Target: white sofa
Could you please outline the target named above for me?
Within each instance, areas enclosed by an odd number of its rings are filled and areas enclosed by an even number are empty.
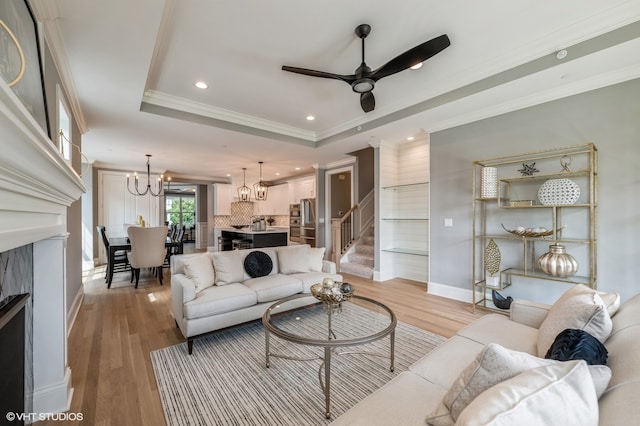
[[[510,315],[490,314],[481,317],[426,355],[381,388],[357,404],[333,422],[331,426],[380,425],[496,425],[598,425],[607,426],[640,424],[640,294],[620,305],[612,293],[606,296],[580,285],[568,291],[552,306],[517,300],[512,303]],[[554,334],[564,328],[582,329],[602,340],[608,352],[607,366],[586,366],[585,361],[545,361],[540,355]],[[495,367],[480,366],[497,348],[511,355],[524,371],[502,382],[480,386],[474,390],[470,377],[486,374],[492,379],[510,369],[509,362],[502,360]],[[581,377],[582,385],[565,380],[563,375],[554,376],[543,386],[538,386],[531,375],[550,368],[572,370],[566,377]],[[581,298],[594,301],[596,308],[568,303]],[[530,362],[552,366],[533,369],[522,367]],[[537,388],[526,396],[521,395],[522,387]],[[560,386],[558,394],[551,393]],[[453,418],[455,409],[459,417]]]
[[[299,293],[310,293],[310,287],[328,277],[336,281],[342,281],[342,276],[336,273],[336,264],[323,259],[325,248],[312,248],[308,245],[293,245],[289,246],[177,255],[171,256],[171,276],[172,310],[177,325],[188,342],[188,354],[192,353],[194,340],[216,330],[261,318],[267,308],[277,300]],[[267,254],[266,264],[270,263],[272,266],[267,275],[251,277],[245,268],[245,262],[250,254],[254,256]]]

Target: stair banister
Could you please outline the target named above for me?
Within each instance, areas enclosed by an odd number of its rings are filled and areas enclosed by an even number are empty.
[[[373,202],[374,191],[372,190],[360,203],[353,206],[340,218],[332,219],[332,251],[333,261],[339,266],[341,258],[353,245],[359,238],[365,228],[372,223],[373,219]]]

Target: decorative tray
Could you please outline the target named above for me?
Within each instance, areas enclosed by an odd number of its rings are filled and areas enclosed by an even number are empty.
[[[349,300],[353,294],[353,289],[350,284],[346,283],[336,282],[329,286],[323,283],[318,283],[311,286],[310,291],[314,297],[324,303],[335,304]]]
[[[560,231],[563,227],[561,227],[555,230],[548,230],[545,228],[540,227],[538,228],[525,228],[520,226],[512,230],[508,229],[501,223],[502,228],[506,231],[514,235],[525,237],[533,237],[531,238],[540,237],[544,237],[553,235],[556,232]]]

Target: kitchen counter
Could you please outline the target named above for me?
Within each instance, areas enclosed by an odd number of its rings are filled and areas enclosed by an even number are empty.
[[[242,247],[248,247],[259,248],[281,246],[286,246],[288,243],[288,233],[286,227],[279,228],[275,227],[270,227],[265,231],[252,231],[249,226],[238,230],[233,228],[225,228],[221,230],[222,240],[222,250],[233,250],[233,240],[240,240],[243,242]]]
[[[268,234],[282,232],[287,233],[289,228],[287,227],[267,227],[267,230],[263,231],[252,231],[249,226],[241,229],[229,228],[222,228],[221,231],[226,232],[241,233],[254,235],[261,234]]]

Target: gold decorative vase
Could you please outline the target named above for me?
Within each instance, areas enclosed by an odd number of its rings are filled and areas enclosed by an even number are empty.
[[[544,254],[538,258],[537,262],[539,269],[549,276],[564,278],[575,275],[578,270],[578,264],[574,257],[567,253],[566,252],[566,247],[557,243],[556,243],[549,246],[549,252]]]

